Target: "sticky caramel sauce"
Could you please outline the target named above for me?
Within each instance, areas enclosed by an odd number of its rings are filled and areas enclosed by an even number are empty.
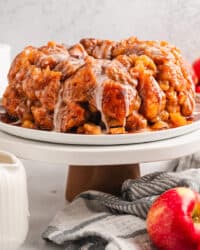
[[[2,105],[0,103],[0,121],[7,124],[18,126],[22,125],[21,124],[18,120],[18,119],[15,118],[8,115],[8,114]]]
[[[14,117],[9,116],[4,107],[0,104],[0,122],[2,122],[10,125],[17,126],[21,126],[21,122]],[[195,112],[194,110],[193,115],[186,118],[189,124],[196,121],[200,121],[200,101],[197,101],[195,107]],[[126,132],[129,133],[138,133],[150,131],[157,131],[154,129],[149,128],[151,127],[147,127],[147,128],[131,132]],[[176,126],[172,126],[171,124],[170,128],[174,128]],[[166,129],[161,129],[164,130]]]

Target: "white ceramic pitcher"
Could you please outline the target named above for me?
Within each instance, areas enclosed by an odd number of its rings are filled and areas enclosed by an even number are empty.
[[[14,250],[18,249],[20,245],[24,242],[28,231],[28,219],[29,215],[28,204],[27,188],[26,175],[24,167],[20,161],[16,157],[11,154],[6,152],[0,151],[0,250]]]

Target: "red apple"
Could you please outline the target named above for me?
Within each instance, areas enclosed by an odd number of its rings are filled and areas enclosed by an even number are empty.
[[[198,58],[195,62],[194,60],[193,66],[192,64],[195,73],[199,81],[200,79],[200,58]]]
[[[147,230],[152,241],[156,247],[160,250],[200,250],[200,194],[197,193],[188,188],[182,187],[177,187],[179,188],[174,188],[167,191],[161,195],[156,200],[151,207],[148,213],[147,220]]]
[[[191,66],[191,74],[194,85],[197,85],[199,82],[199,80],[193,68]]]
[[[196,91],[196,93],[200,93],[200,85],[197,85],[195,89]]]

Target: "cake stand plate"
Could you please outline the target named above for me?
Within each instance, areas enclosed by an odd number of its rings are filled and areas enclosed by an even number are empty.
[[[160,141],[136,144],[109,146],[95,146],[67,145],[48,143],[24,139],[0,132],[0,150],[5,150],[15,154],[20,158],[53,163],[65,163],[71,165],[68,178],[68,184],[71,183],[68,187],[67,197],[70,201],[76,194],[89,188],[99,189],[103,191],[113,191],[109,187],[114,183],[114,189],[120,188],[121,183],[116,184],[117,179],[121,182],[128,177],[133,179],[139,175],[139,170],[138,165],[134,165],[135,167],[131,172],[130,166],[137,163],[159,161],[172,159],[191,154],[200,150],[200,130],[195,131],[178,137]],[[115,172],[115,166],[119,166],[118,167]],[[114,175],[117,171],[117,176]]]
[[[0,121],[0,130],[9,134],[20,137],[25,139],[34,140],[45,142],[61,144],[86,145],[98,145],[96,146],[105,145],[121,145],[151,142],[168,139],[186,134],[194,131],[200,129],[200,121],[199,119],[187,125],[178,127],[154,131],[144,131],[136,133],[122,134],[109,134],[94,135],[80,134],[64,133],[31,129],[4,123]]]

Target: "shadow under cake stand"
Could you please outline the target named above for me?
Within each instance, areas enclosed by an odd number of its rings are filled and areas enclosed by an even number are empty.
[[[8,151],[23,159],[33,160],[47,162],[56,164],[65,163],[69,165],[69,169],[66,188],[66,199],[70,201],[78,194],[89,189],[98,190],[111,193],[118,195],[123,181],[129,178],[136,178],[140,176],[139,163],[169,160],[191,154],[200,150],[200,130],[177,137],[153,142],[126,145],[104,146],[70,145],[57,144],[35,141],[13,136],[3,132],[0,132],[0,150]]]

